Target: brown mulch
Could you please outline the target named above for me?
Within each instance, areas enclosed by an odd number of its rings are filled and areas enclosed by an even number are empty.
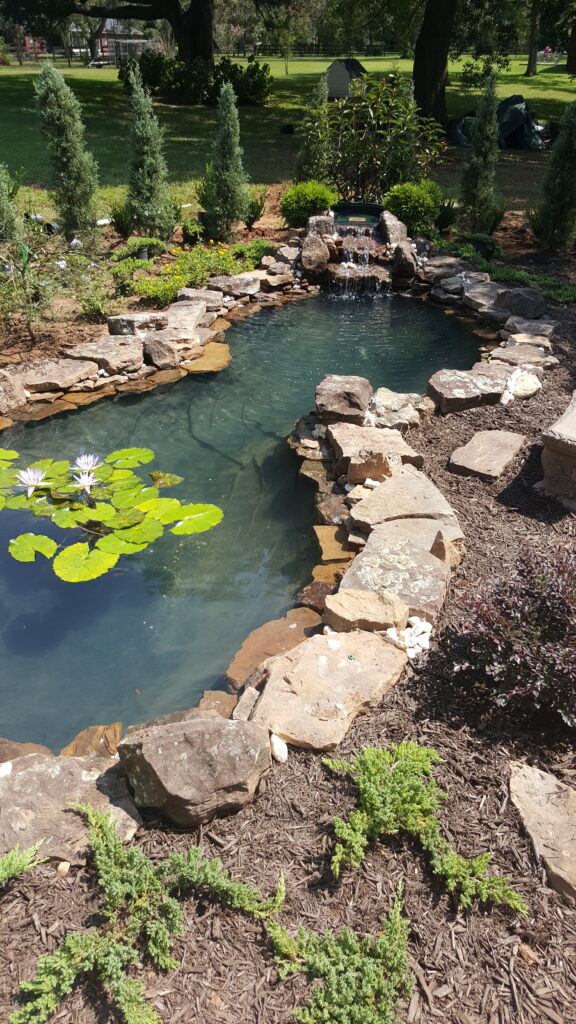
[[[353,809],[353,790],[347,781],[328,774],[317,755],[296,750],[263,781],[257,799],[241,813],[187,834],[150,819],[137,837],[141,846],[154,860],[198,841],[205,854],[220,857],[227,868],[269,895],[281,870],[286,877],[287,901],[283,921],[294,930],[300,924],[319,932],[348,925],[363,934],[377,934],[398,882],[404,880],[415,983],[412,999],[401,1008],[405,1024],[576,1024],[576,910],[566,905],[548,885],[508,794],[509,761],[521,757],[575,785],[576,767],[572,739],[561,727],[542,718],[531,723],[475,703],[446,672],[435,643],[426,666],[410,671],[376,711],[357,719],[338,753],[347,758],[365,744],[386,745],[408,738],[434,747],[446,759],[437,772],[448,797],[441,814],[446,836],[465,857],[491,850],[494,871],[507,875],[530,906],[527,920],[499,908],[461,913],[433,879],[416,847],[399,837],[384,840],[370,850],[360,870],[345,872],[337,885],[329,876],[329,859],[333,842],[331,819]],[[563,365],[547,374],[543,391],[529,402],[469,411],[434,420],[411,442],[424,453],[427,470],[460,515],[469,554],[453,577],[451,598],[439,628],[457,614],[461,601],[496,573],[508,573],[522,548],[574,543],[576,517],[532,490],[539,477],[539,432],[564,410],[576,376],[575,315],[558,306],[551,312],[561,323],[558,351]],[[279,982],[261,924],[198,899],[185,901],[186,935],[174,943],[179,969],[162,976],[143,971],[147,994],[166,1024],[287,1024],[308,990],[302,977]],[[12,884],[0,901],[0,1020],[8,1019],[21,980],[32,975],[38,955],[54,950],[68,929],[86,926],[97,905],[92,869],[73,869],[61,880],[47,866]],[[527,449],[499,482],[491,484],[452,475],[446,468],[449,454],[481,428],[515,429],[527,436]],[[120,1020],[90,980],[66,999],[55,1019],[62,1024],[106,1024]]]

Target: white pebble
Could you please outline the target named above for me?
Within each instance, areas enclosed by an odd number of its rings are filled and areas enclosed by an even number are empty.
[[[372,479],[373,478],[367,478],[364,482],[364,486],[370,489],[374,489],[380,486],[380,482]]]
[[[270,744],[272,757],[278,762],[283,763],[287,761],[288,757],[288,748],[285,742],[273,732],[270,736]]]
[[[395,642],[398,640],[398,632],[396,627],[391,627],[385,630],[385,636],[389,639]]]
[[[0,765],[0,777],[7,777],[11,774],[13,765],[12,766],[12,761],[6,761]]]
[[[334,633],[335,631],[328,625],[324,625],[323,630],[323,634],[325,635],[329,635]]]

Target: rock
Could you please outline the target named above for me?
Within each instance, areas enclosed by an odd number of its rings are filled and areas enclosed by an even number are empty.
[[[542,386],[541,382],[534,372],[521,372],[517,376],[513,375],[509,387],[514,398],[521,400],[530,398],[541,390]]]
[[[320,616],[310,609],[304,608],[296,608],[289,611],[284,617],[266,623],[249,634],[227,668],[226,675],[228,682],[236,689],[240,689],[252,675],[260,663],[268,658],[291,649],[322,626]]]
[[[236,721],[249,721],[252,711],[260,696],[260,691],[254,686],[248,685],[244,690],[238,699],[238,702],[231,717]]]
[[[348,544],[348,534],[346,529],[341,525],[334,526],[328,525],[320,525],[313,528],[321,549],[321,559],[323,563],[332,562],[340,562],[348,560],[354,556]]]
[[[351,556],[347,560],[338,562],[328,562],[315,566],[312,570],[312,577],[314,582],[333,584],[340,581],[349,567],[351,559],[354,555],[354,551],[346,552]]]
[[[217,711],[213,709],[202,710],[197,707],[172,712],[145,722],[129,726],[126,731],[124,739],[128,739],[144,730],[167,726],[184,722],[194,721],[198,719],[203,720],[210,717],[221,717]]]
[[[330,253],[328,247],[317,234],[308,234],[304,240],[301,253],[301,258],[302,268],[305,273],[312,281],[322,277],[325,273],[327,269],[330,257]]]
[[[52,752],[48,747],[31,742],[18,742],[0,737],[0,764],[8,761],[12,761],[17,758],[26,756],[30,754],[40,754],[52,756]]]
[[[423,547],[418,547],[411,539],[390,533],[386,525],[375,528],[370,535],[364,548],[356,557],[342,579],[340,590],[385,592],[395,594],[408,606],[409,614],[433,622],[444,602],[450,577],[450,567]]]
[[[391,538],[405,538],[415,545],[431,553],[439,531],[445,539],[461,547],[464,536],[457,518],[454,514],[451,519],[446,518],[441,524],[437,519],[427,518],[404,518],[392,520],[386,523],[387,534]]]
[[[116,753],[118,744],[122,734],[122,722],[117,722],[107,725],[100,725],[86,728],[77,734],[71,742],[60,751],[60,756],[77,757],[84,757],[94,753],[106,758],[113,757]]]
[[[19,380],[28,391],[35,392],[52,391],[56,390],[65,391],[71,389],[76,383],[97,373],[99,368],[97,362],[70,358],[62,359],[47,359],[34,362],[19,368]]]
[[[340,422],[329,426],[326,435],[338,461],[335,472],[339,475],[346,473],[350,483],[363,483],[366,478],[381,480],[392,475],[401,464],[411,464],[421,469],[423,462],[423,457],[415,452],[406,442],[398,430],[366,426]]]
[[[208,284],[210,289],[217,290],[234,297],[239,298],[256,294],[260,289],[260,277],[252,272],[233,276],[222,276],[211,278]]]
[[[495,307],[499,295],[506,291],[505,287],[495,282],[487,281],[482,283],[465,284],[462,296],[462,300],[465,305],[474,310],[478,310],[484,307]]]
[[[155,366],[159,369],[173,369],[180,366],[185,357],[183,349],[186,350],[187,346],[166,338],[159,337],[157,340],[153,332],[145,336],[144,350],[147,361]],[[155,334],[162,335],[163,331],[159,331]],[[168,334],[172,335],[171,330]]]
[[[398,244],[408,238],[407,226],[389,211],[384,210],[380,215],[379,222],[379,232],[382,239],[386,244],[390,245],[393,250]]]
[[[118,749],[121,762],[130,782],[138,806],[156,808],[169,820],[180,826],[191,827],[212,820],[216,814],[226,814],[238,811],[252,799],[263,772],[271,765],[268,730],[255,723],[230,720],[200,712],[198,718],[169,725],[146,728],[133,732],[122,741]]]
[[[274,760],[279,763],[285,763],[288,759],[288,748],[285,742],[279,737],[274,734],[270,734],[270,743],[271,753]]]
[[[286,288],[294,283],[295,279],[292,274],[278,274],[264,278],[261,283],[262,289],[266,292],[271,292],[280,290]]]
[[[443,523],[457,521],[452,508],[439,490],[424,474],[410,466],[404,466],[396,475],[384,481],[367,496],[351,508],[351,518],[364,530],[369,530],[382,523],[393,520],[413,517],[431,519]]]
[[[236,694],[230,694],[223,690],[205,690],[197,704],[198,711],[206,711],[215,712],[220,716],[224,718],[229,719],[233,717],[233,712],[238,702],[238,698]]]
[[[332,750],[342,741],[357,714],[365,708],[376,706],[398,680],[406,664],[406,655],[372,633],[354,631],[349,633],[321,635],[306,640],[290,652],[268,660],[262,667],[267,679],[263,692],[252,713],[251,720],[265,727],[289,744],[307,749]]]
[[[517,345],[504,344],[493,349],[489,355],[489,363],[496,362],[505,363],[512,366],[541,366],[547,369],[557,366],[559,361],[547,351],[534,345],[523,344]]]
[[[455,293],[447,291],[440,285],[434,285],[430,292],[430,299],[435,302],[446,305],[456,305],[458,302],[458,297]]]
[[[347,520],[349,515],[345,492],[336,491],[335,493],[324,495],[320,500],[316,499],[316,506],[317,512],[322,524],[326,526],[338,526]]]
[[[187,375],[187,371],[182,367],[178,367],[176,368],[156,371],[149,378],[152,383],[156,386],[171,383],[181,379]]]
[[[42,839],[41,856],[68,861],[72,864],[85,864],[87,852],[87,830],[85,819],[70,807],[71,803],[89,804],[99,811],[110,813],[124,841],[130,840],[141,823],[141,819],[128,793],[123,772],[115,760],[95,756],[74,758],[39,754],[32,754],[13,761],[10,773],[0,777],[0,857],[18,844],[23,848],[28,847]]]
[[[315,581],[302,588],[295,597],[295,605],[310,608],[322,615],[325,607],[325,600],[328,595],[333,593],[337,584],[325,582]]]
[[[168,324],[168,318],[165,312],[153,312],[129,312],[119,315],[109,316],[107,319],[108,328],[110,335],[133,335],[142,330],[152,330],[165,328]]]
[[[418,426],[420,422],[420,417],[415,405],[421,401],[420,395],[394,392],[382,386],[374,394],[370,402],[369,410],[374,416],[379,427],[387,427],[404,431],[411,426]]]
[[[18,374],[0,369],[0,415],[26,404],[26,396],[24,392],[24,384]]]
[[[330,463],[312,458],[305,458],[300,466],[299,475],[303,476],[312,481],[317,486],[319,493],[330,493],[333,483],[330,479],[329,474],[329,464]]]
[[[189,340],[194,344],[196,340],[196,330],[206,315],[207,310],[205,301],[177,301],[166,309],[166,315],[168,322],[166,330],[177,332],[182,340]]]
[[[404,628],[407,624],[409,613],[408,607],[395,593],[349,590],[347,589],[326,597],[325,604],[324,621],[335,630],[339,632],[346,632],[357,629],[369,631],[382,630],[392,627]]]
[[[439,256],[431,259],[426,263],[421,273],[425,280],[432,284],[438,284],[446,278],[452,277],[460,273],[464,265],[460,260],[454,257],[446,256]]]
[[[209,342],[203,348],[199,357],[195,358],[191,363],[186,362],[182,364],[189,374],[218,372],[226,368],[229,364],[232,358],[231,352],[229,346],[225,344],[217,342]]]
[[[207,311],[219,311],[222,306],[222,292],[214,289],[185,287],[179,290],[176,301],[195,302],[203,302]]]
[[[497,327],[502,327],[508,318],[508,314],[507,311],[499,310],[492,307],[482,307],[476,311],[480,319],[488,324],[493,330]]]
[[[309,217],[307,224],[306,235],[304,239],[303,248],[307,238],[311,235],[316,236],[321,236],[326,235],[333,236],[335,232],[335,223],[333,215],[317,215]]]
[[[524,334],[542,336],[550,339],[553,335],[556,325],[555,323],[545,323],[540,320],[527,319],[519,316],[510,316],[504,323],[501,332],[501,337],[506,338],[512,334]]]
[[[544,349],[548,351],[552,351],[552,346],[549,338],[543,335],[535,335],[523,333],[516,334],[511,334],[508,336],[506,344],[511,345],[525,345],[536,346],[537,348]]]
[[[449,467],[452,471],[462,475],[476,476],[483,480],[490,481],[498,479],[509,464],[517,455],[527,440],[524,436],[510,431],[500,430],[484,430],[476,432],[470,441],[465,445],[457,448],[453,453],[449,462]]]
[[[72,412],[76,407],[70,402],[62,399],[49,403],[40,403],[33,405],[28,405],[25,407],[17,410],[13,410],[11,414],[13,419],[20,422],[33,421],[38,421],[58,414],[64,412]]]
[[[482,364],[481,368],[464,371],[447,369],[436,372],[430,379],[427,386],[428,395],[433,398],[439,411],[444,414],[487,404],[497,404],[505,391],[510,374],[510,368],[505,366]]]
[[[0,416],[0,431],[7,429],[13,425],[13,420],[7,417]],[[0,383],[0,403],[2,399],[2,386]]]
[[[219,316],[212,324],[212,332],[223,332],[229,329],[232,325],[230,321]]]
[[[550,886],[562,895],[566,902],[572,906],[576,905],[576,848],[574,843],[576,816],[576,790],[560,782],[555,776],[520,762],[511,762],[510,793],[512,801],[519,812],[524,826],[529,835],[536,853],[542,860]]]
[[[465,553],[465,549],[462,544],[458,544],[448,539],[443,531],[438,531],[430,550],[431,554],[445,563],[451,568],[455,568],[460,564]]]
[[[288,245],[284,245],[279,248],[276,253],[276,260],[288,264],[292,264],[298,257],[301,249],[298,247]]]
[[[341,420],[362,425],[372,394],[372,388],[369,381],[364,377],[329,374],[325,376],[315,391],[316,408],[321,420],[325,423],[333,423]]]
[[[91,360],[97,363],[99,367],[112,374],[137,372],[143,365],[143,343],[141,338],[131,335],[105,337],[95,342],[83,343],[68,351],[68,357],[74,359]]]
[[[417,267],[417,258],[408,240],[402,240],[395,246],[391,271],[392,283],[398,286],[407,286],[415,278]]]
[[[506,310],[512,315],[534,320],[538,319],[546,313],[547,301],[539,290],[528,287],[521,287],[502,290],[493,304],[496,309]]]
[[[542,467],[544,472],[544,478],[537,486],[546,492],[556,497],[574,511],[576,511],[576,391],[574,391],[569,404],[563,414],[548,428],[543,433]]]

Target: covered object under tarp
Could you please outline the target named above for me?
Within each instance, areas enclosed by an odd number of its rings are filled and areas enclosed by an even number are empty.
[[[540,150],[544,149],[543,128],[534,122],[526,101],[521,95],[514,95],[502,101],[497,108],[497,115],[499,127],[499,141],[502,148],[534,150]],[[472,134],[476,119],[475,114],[470,114],[463,118],[453,119],[448,123],[447,133],[450,141],[458,145],[470,146]]]

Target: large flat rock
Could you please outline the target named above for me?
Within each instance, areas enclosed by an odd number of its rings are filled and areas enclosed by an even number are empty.
[[[465,305],[474,310],[478,310],[487,307],[495,306],[498,299],[501,294],[506,291],[505,287],[494,282],[488,281],[481,283],[465,284],[462,293],[462,300]]]
[[[406,628],[409,612],[408,606],[395,594],[385,592],[359,591],[341,589],[338,593],[325,596],[324,621],[336,631],[345,632],[358,629],[367,631],[384,630],[391,627]]]
[[[107,317],[108,330],[111,335],[133,335],[142,330],[161,329],[167,326],[168,322],[168,318],[165,312],[146,311],[142,312],[129,312]]]
[[[251,720],[264,726],[290,744],[308,749],[332,750],[341,742],[359,712],[380,702],[385,693],[398,681],[407,661],[406,655],[373,633],[355,631],[336,635],[319,635],[306,640],[290,652],[267,661],[263,666],[267,679],[264,690],[251,715]]]
[[[349,481],[353,483],[360,483],[369,478],[379,480],[392,475],[394,463],[410,464],[420,469],[424,462],[423,457],[414,451],[407,443],[399,430],[340,422],[330,425],[327,430],[326,436],[338,461],[337,473],[347,473]]]
[[[520,762],[511,762],[510,791],[512,801],[519,811],[525,828],[529,835],[537,855],[542,859],[550,886],[560,893],[573,907],[576,902],[576,790],[562,783],[552,775]]]
[[[444,369],[436,372],[430,379],[427,386],[427,393],[435,402],[440,412],[444,414],[487,404],[497,404],[504,393],[509,376],[512,371],[510,367],[495,365],[483,364],[477,368],[466,371],[460,370]]]
[[[450,459],[449,468],[458,474],[475,476],[487,481],[496,480],[520,451],[526,440],[524,436],[514,432],[502,430],[486,430],[477,432],[467,444],[456,449]]]
[[[31,392],[64,391],[71,389],[74,385],[98,372],[99,367],[97,362],[72,358],[40,360],[23,367],[19,368],[18,375],[21,382],[26,389]]]
[[[555,323],[545,322],[539,319],[532,319],[520,316],[512,315],[504,322],[501,333],[506,337],[511,334],[518,334],[541,335],[549,339],[553,336],[556,324]]]
[[[73,359],[92,360],[97,363],[99,367],[105,370],[110,374],[137,372],[143,365],[143,343],[141,338],[134,335],[118,335],[103,338],[95,342],[82,343],[69,351],[68,356]]]
[[[251,272],[232,276],[220,276],[211,278],[208,284],[210,290],[217,291],[238,298],[256,294],[260,289],[260,284],[261,280],[260,275]]]
[[[85,864],[87,852],[87,830],[84,818],[70,807],[70,803],[90,804],[98,810],[110,813],[123,839],[131,839],[142,821],[129,795],[124,774],[116,761],[95,756],[76,758],[38,754],[32,754],[4,764],[10,765],[10,771],[0,777],[0,856],[19,844],[21,848],[30,846],[42,839],[41,856],[64,860],[74,864]]]
[[[534,366],[541,366],[545,368],[551,368],[558,365],[558,360],[548,351],[535,345],[522,343],[518,345],[505,344],[492,350],[489,356],[489,364],[496,361],[506,363],[513,367]]]
[[[444,603],[450,578],[450,566],[422,547],[417,546],[411,539],[390,533],[386,525],[374,528],[364,548],[356,557],[346,572],[340,584],[340,592],[347,590],[395,594],[408,606],[409,614],[433,621]]]
[[[293,608],[283,617],[266,623],[249,634],[227,668],[226,673],[227,679],[235,689],[240,689],[262,662],[269,658],[288,651],[300,643],[319,628],[322,620],[318,614],[309,608]]]
[[[194,301],[190,301],[180,300],[168,307],[165,312],[167,320],[167,328],[181,332],[184,336],[195,337],[195,331],[205,316],[207,311],[206,302],[198,300]]]
[[[365,378],[357,376],[328,374],[316,388],[316,408],[321,419],[326,423],[333,423],[341,420],[363,425],[366,412],[373,392],[369,381]]]
[[[156,808],[168,819],[178,825],[188,827],[212,820],[216,814],[226,814],[237,811],[251,800],[262,775],[271,763],[268,730],[257,723],[226,720],[216,713],[198,711],[195,717],[185,721],[130,730],[118,748],[120,759],[130,782],[138,806]]]
[[[24,383],[18,374],[9,370],[0,369],[0,414],[7,413],[20,406],[25,404],[26,398],[24,391]]]
[[[178,292],[176,301],[195,302],[204,302],[207,311],[221,310],[223,299],[222,291],[206,288],[200,288],[184,287]]]
[[[351,512],[352,519],[362,530],[369,530],[382,523],[397,519],[414,518],[434,519],[442,523],[449,523],[456,518],[452,508],[440,491],[423,473],[411,466],[403,466],[395,475],[385,480],[352,507]]]
[[[547,301],[541,292],[537,289],[526,287],[502,289],[493,305],[497,309],[507,310],[512,315],[518,316],[529,319],[540,319],[544,314],[547,307]]]

